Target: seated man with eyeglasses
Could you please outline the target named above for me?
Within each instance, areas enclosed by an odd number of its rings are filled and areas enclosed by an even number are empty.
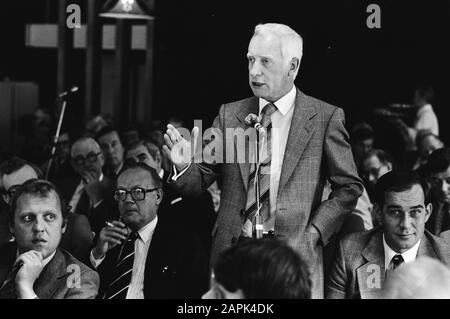
[[[112,199],[113,181],[102,174],[102,168],[105,162],[103,154],[97,142],[91,138],[83,137],[74,142],[71,149],[71,163],[77,175],[77,177],[60,180],[55,182],[74,213],[81,214],[87,216],[93,232],[98,235],[106,220],[117,218],[118,214]]]
[[[189,234],[189,230],[167,219],[159,219],[157,213],[163,197],[162,182],[156,171],[142,162],[125,166],[118,177],[114,198],[118,203],[120,214],[120,219],[107,221],[100,233],[96,245],[91,252],[91,265],[99,271],[101,284],[98,297],[106,299],[139,299],[198,298],[207,290],[208,280],[208,266],[206,257],[203,251],[198,248],[200,244],[194,237]]]

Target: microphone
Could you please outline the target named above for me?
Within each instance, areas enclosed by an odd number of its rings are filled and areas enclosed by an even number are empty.
[[[75,92],[79,90],[80,89],[76,86],[73,86],[70,90],[63,92],[58,95],[60,98]]]
[[[249,126],[253,126],[258,132],[264,136],[265,136],[266,132],[265,128],[262,126],[258,117],[256,114],[250,113],[245,119],[245,124]]]

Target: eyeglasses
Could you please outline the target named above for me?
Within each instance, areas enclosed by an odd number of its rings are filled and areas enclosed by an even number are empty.
[[[119,202],[124,201],[125,201],[128,195],[129,193],[134,201],[141,201],[145,199],[146,193],[155,191],[155,190],[159,189],[159,187],[150,189],[146,189],[137,187],[130,190],[122,189],[123,188],[117,189],[115,190],[113,195],[115,200]]]
[[[85,157],[81,156],[81,155],[74,158],[72,158],[72,160],[75,164],[80,166],[85,164],[86,161],[90,163],[95,163],[97,159],[97,157],[103,152],[99,152],[97,153],[90,153]]]

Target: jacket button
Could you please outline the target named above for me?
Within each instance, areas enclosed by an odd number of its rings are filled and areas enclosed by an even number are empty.
[[[241,215],[244,215],[245,213],[245,209],[241,209],[240,212]]]
[[[231,240],[231,242],[233,245],[237,242],[237,238],[235,237],[234,236]]]

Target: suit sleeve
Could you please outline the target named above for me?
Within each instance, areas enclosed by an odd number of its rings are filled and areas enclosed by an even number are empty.
[[[219,174],[220,164],[213,162],[214,156],[211,158],[207,158],[210,153],[211,149],[204,149],[209,146],[215,148],[213,149],[223,155],[223,140],[222,132],[224,132],[225,107],[223,104],[220,109],[219,114],[215,119],[211,130],[217,134],[214,140],[207,143],[202,147],[198,146],[196,152],[197,153],[195,158],[199,158],[204,159],[199,163],[193,162],[185,172],[177,178],[177,179],[173,184],[176,189],[183,195],[188,195],[197,196],[201,194],[215,181]],[[170,176],[169,181],[173,180]],[[223,159],[225,156],[219,156]]]
[[[344,251],[342,241],[340,241],[338,245],[335,258],[331,266],[327,277],[325,283],[325,299],[346,299],[347,283],[348,280],[346,272]]]
[[[324,246],[328,243],[333,234],[338,231],[337,226],[342,221],[343,215],[349,212],[355,207],[357,200],[361,195],[363,191],[362,180],[358,177],[350,146],[348,142],[348,134],[344,126],[345,116],[342,109],[337,108],[331,117],[325,133],[324,146],[325,164],[326,174],[331,186],[331,192],[328,199],[321,204],[316,211],[312,220],[312,224],[319,230]]]
[[[99,288],[99,277],[98,273],[94,271],[89,269],[90,270],[85,270],[81,273],[80,286],[76,287],[70,288],[66,294],[64,299],[93,299],[97,296]]]

